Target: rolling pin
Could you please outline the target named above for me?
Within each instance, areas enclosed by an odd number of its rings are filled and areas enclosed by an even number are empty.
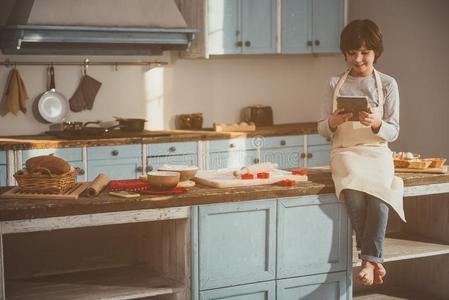
[[[278,164],[274,163],[267,162],[265,163],[260,163],[248,166],[243,167],[239,170],[233,172],[233,175],[237,177],[248,173],[252,174],[256,174],[262,172],[266,172],[268,173],[277,168],[278,168]]]

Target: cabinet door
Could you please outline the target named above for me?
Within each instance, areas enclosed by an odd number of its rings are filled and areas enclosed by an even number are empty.
[[[0,186],[7,186],[7,170],[6,165],[0,165]]]
[[[312,53],[312,45],[307,43],[312,41],[312,33],[311,29],[312,19],[311,21],[312,13],[312,4],[311,0],[282,0],[282,14],[281,44],[282,46],[281,53]]]
[[[267,282],[262,282],[253,284],[243,285],[231,287],[212,290],[206,291],[200,293],[200,300],[213,300],[218,299],[241,300],[275,300],[275,281],[269,281]]]
[[[123,146],[109,146],[91,147],[87,149],[88,176],[88,180],[93,180],[99,173],[103,173],[112,179],[136,179],[140,173],[136,170],[142,164],[141,153],[141,145],[125,145]]]
[[[348,242],[348,221],[344,204],[333,195],[315,195],[292,199],[278,200],[278,223],[277,270],[277,278],[283,278],[347,270]]]
[[[313,24],[312,28],[313,32],[313,53],[340,53],[339,43],[340,45],[340,32],[342,31],[344,24],[344,0],[313,0]]]
[[[277,299],[308,299],[312,300],[316,299],[319,300],[323,299],[330,300],[347,300],[347,295],[351,290],[349,286],[347,289],[346,276],[346,272],[340,272],[336,273],[324,274],[279,280],[277,282]]]
[[[236,151],[222,152],[210,153],[208,159],[208,169],[215,170],[213,169],[232,168],[242,168],[240,167],[251,165],[258,162],[257,154],[255,150],[249,150],[245,151],[243,150],[241,151]]]
[[[259,54],[276,53],[276,0],[241,0],[242,6],[242,31],[243,53]]]
[[[268,162],[277,163],[280,169],[288,169],[302,167],[304,166],[304,161],[301,157],[301,153],[303,152],[303,148],[293,147],[288,147],[284,149],[267,149],[261,151],[261,162]]]
[[[310,146],[308,147],[307,166],[309,167],[326,166],[330,165],[330,156],[331,146],[329,145],[321,145],[317,146]]]
[[[198,221],[198,254],[198,258],[199,290],[203,290],[262,281],[274,280],[275,276],[276,225],[276,200],[268,200],[264,201],[258,201],[199,206]]]
[[[209,54],[241,54],[242,48],[237,45],[237,41],[241,41],[240,17],[241,13],[240,8],[240,0],[208,0],[208,44]]]

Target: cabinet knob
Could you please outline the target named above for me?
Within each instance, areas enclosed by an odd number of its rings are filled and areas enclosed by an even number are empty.
[[[260,162],[261,161],[257,158],[256,158],[252,161],[256,164]]]
[[[249,41],[245,41],[245,47],[250,47],[251,46],[251,42]]]
[[[307,158],[310,159],[314,156],[313,155],[312,153],[307,153]]]
[[[306,156],[306,154],[305,153],[301,153],[300,157],[302,158],[300,159],[304,159]]]
[[[285,146],[287,144],[285,140],[281,140],[280,143],[281,146]]]
[[[78,175],[84,175],[85,174],[85,170],[84,169],[80,169],[78,173]]]
[[[315,40],[314,42],[315,46],[319,46],[320,44],[320,40]]]
[[[113,150],[112,152],[111,150],[111,155],[114,156],[118,156],[119,155],[119,151],[117,150]]]
[[[229,148],[235,148],[235,144],[234,143],[230,143],[232,144],[229,144]]]
[[[313,46],[313,42],[310,40],[308,41],[307,42],[307,46]]]
[[[143,167],[142,166],[138,166],[137,168],[136,166],[136,171],[139,172],[143,172]]]
[[[329,137],[327,137],[326,140],[327,142],[331,142],[332,139]]]
[[[176,147],[175,146],[171,146],[169,149],[169,152],[173,152],[171,153],[176,152]]]
[[[147,165],[149,166],[146,166],[146,171],[149,172],[153,171],[154,169],[151,165]]]
[[[243,46],[243,42],[241,41],[237,41],[236,43],[236,47],[242,47]]]

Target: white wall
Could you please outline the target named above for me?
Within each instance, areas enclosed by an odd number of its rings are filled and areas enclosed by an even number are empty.
[[[174,128],[174,115],[182,113],[203,112],[207,128],[214,122],[235,122],[240,120],[240,110],[245,106],[258,103],[273,106],[275,123],[314,121],[318,118],[320,103],[328,77],[342,71],[345,65],[342,55],[315,56],[311,55],[294,55],[288,56],[262,55],[257,56],[214,57],[208,60],[196,60],[174,59],[171,64],[163,69],[164,86],[160,91],[142,67],[121,67],[117,72],[111,67],[89,67],[89,74],[103,83],[92,111],[69,114],[69,120],[111,120],[114,115],[126,117],[149,117],[151,125],[151,115],[157,114],[166,130]],[[392,145],[394,149],[418,152],[424,155],[449,156],[449,121],[445,114],[449,111],[449,88],[448,79],[449,59],[446,53],[449,48],[449,23],[447,16],[449,9],[449,1],[441,0],[376,0],[354,0],[349,2],[349,19],[360,18],[370,18],[377,22],[383,31],[385,42],[385,51],[376,68],[398,79],[401,98],[401,132],[399,140]],[[21,112],[16,116],[9,114],[0,118],[0,135],[39,133],[47,129],[47,125],[38,123],[29,111],[24,116]],[[79,81],[80,67],[56,67],[57,89],[69,98],[73,93]],[[18,67],[25,81],[31,98],[38,96],[45,88],[45,67]],[[2,94],[9,69],[0,66],[0,90]],[[147,111],[148,103],[156,99],[160,101],[159,111]],[[82,60],[83,56],[72,59]]]

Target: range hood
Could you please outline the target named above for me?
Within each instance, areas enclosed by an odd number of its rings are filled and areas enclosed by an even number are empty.
[[[56,54],[79,55],[159,55],[166,50],[184,50],[188,48],[197,30],[188,28],[174,0],[27,0],[16,0],[13,6],[6,25],[1,29],[0,46],[4,54]]]

